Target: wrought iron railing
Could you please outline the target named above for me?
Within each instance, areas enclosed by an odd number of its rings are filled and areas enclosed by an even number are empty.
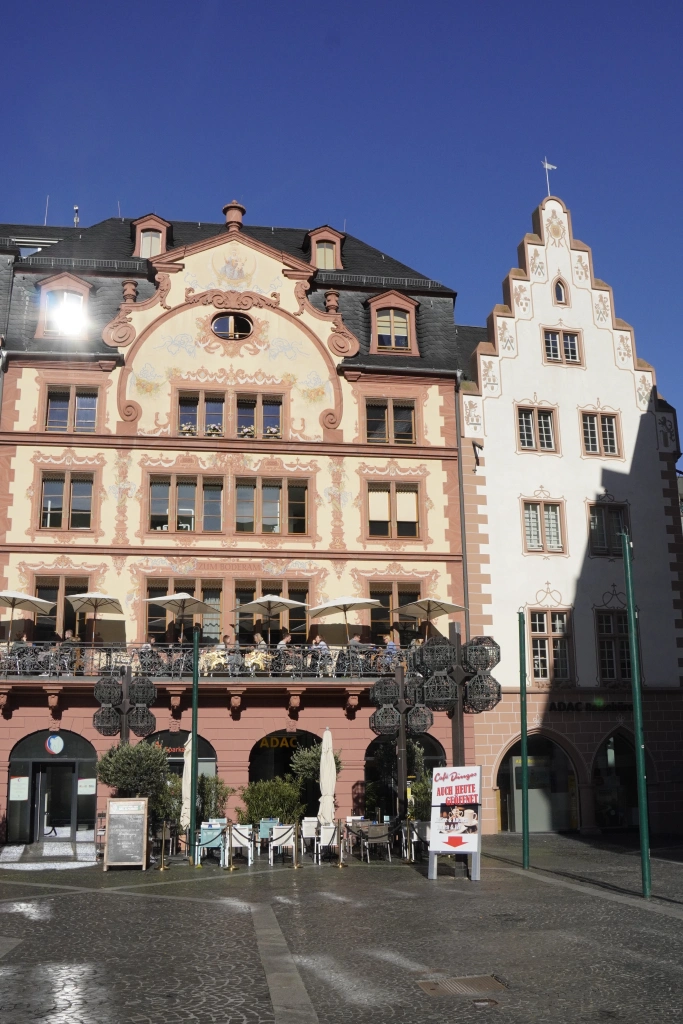
[[[408,671],[418,669],[420,649],[390,650],[369,644],[330,645],[252,644],[235,645],[203,644],[199,651],[200,678],[291,679],[369,678],[393,674],[401,663]],[[0,679],[32,677],[36,679],[119,676],[130,666],[133,676],[174,679],[191,679],[193,670],[193,649],[191,644],[89,644],[77,641],[71,643],[0,643]]]

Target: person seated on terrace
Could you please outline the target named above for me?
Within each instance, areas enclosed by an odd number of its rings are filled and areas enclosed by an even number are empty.
[[[349,641],[349,646],[362,646],[361,640],[361,636],[360,632],[354,632],[351,637]]]
[[[149,635],[146,642],[141,645],[141,650],[152,650],[152,649],[156,643],[156,639],[153,635]]]
[[[291,643],[292,638],[291,634],[287,631],[283,632],[281,640],[278,642],[277,647],[278,650],[285,650],[287,646]]]
[[[398,647],[390,634],[386,634],[382,637],[385,644],[385,653],[390,656],[392,656],[398,653]]]
[[[12,645],[12,652],[15,653],[20,650],[28,646],[33,646],[31,641],[30,641],[26,632],[24,632],[20,638],[15,639]]]
[[[62,641],[61,646],[73,647],[77,641],[77,639],[74,635],[73,630],[67,629],[64,634],[64,638]]]
[[[255,632],[253,636],[254,648],[258,650],[258,649],[265,650],[267,649],[267,644],[260,632]]]

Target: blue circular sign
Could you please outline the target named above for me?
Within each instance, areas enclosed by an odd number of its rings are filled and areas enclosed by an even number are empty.
[[[61,753],[64,748],[64,740],[57,734],[53,734],[48,736],[45,742],[45,747],[50,754],[56,755]]]

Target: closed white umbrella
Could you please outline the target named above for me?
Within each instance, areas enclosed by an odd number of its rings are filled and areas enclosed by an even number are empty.
[[[318,820],[321,824],[333,824],[334,820],[335,805],[334,798],[336,782],[336,770],[331,733],[329,728],[326,727],[322,742],[320,766],[320,789],[321,793],[319,805]]]
[[[185,830],[190,827],[191,817],[191,782],[192,760],[192,733],[190,732],[184,746],[184,760],[182,780],[182,799],[180,819],[181,828]]]
[[[423,598],[399,607],[398,611],[406,614],[425,619],[430,623],[433,619],[444,615],[466,610],[463,606],[438,598]]]
[[[119,614],[123,614],[123,610],[119,600],[115,597],[97,592],[91,592],[75,595],[67,595],[67,599],[72,605],[75,611],[93,611],[93,624],[92,639],[94,645],[95,639],[95,629],[98,611]]]
[[[342,597],[329,601],[310,610],[311,617],[325,616],[332,613],[341,611],[343,613],[346,629],[347,645],[349,641],[348,617],[348,611],[358,610],[362,610],[381,606],[381,602],[375,599],[351,597],[349,596],[342,596]]]
[[[10,621],[7,641],[9,646],[12,630],[14,611],[16,609],[27,611],[34,613],[47,612],[54,606],[54,602],[49,601],[19,592],[15,592],[8,590],[0,591],[0,607],[11,608]]]
[[[175,614],[180,614],[181,618],[181,643],[183,642],[184,634],[184,614],[216,614],[216,608],[204,602],[185,592],[178,592],[180,593],[145,599],[149,603],[153,603],[165,608],[172,610]]]
[[[268,626],[268,644],[270,647],[270,617],[296,607],[307,607],[305,603],[285,598],[279,595],[272,595],[268,594],[247,603],[240,605],[232,611],[237,613],[246,612],[250,612],[268,616],[269,621]]]

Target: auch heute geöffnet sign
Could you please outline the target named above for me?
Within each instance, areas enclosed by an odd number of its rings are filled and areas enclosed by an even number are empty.
[[[455,853],[475,854],[480,852],[481,766],[468,766],[433,768],[432,803],[430,840],[430,852],[442,854]]]

